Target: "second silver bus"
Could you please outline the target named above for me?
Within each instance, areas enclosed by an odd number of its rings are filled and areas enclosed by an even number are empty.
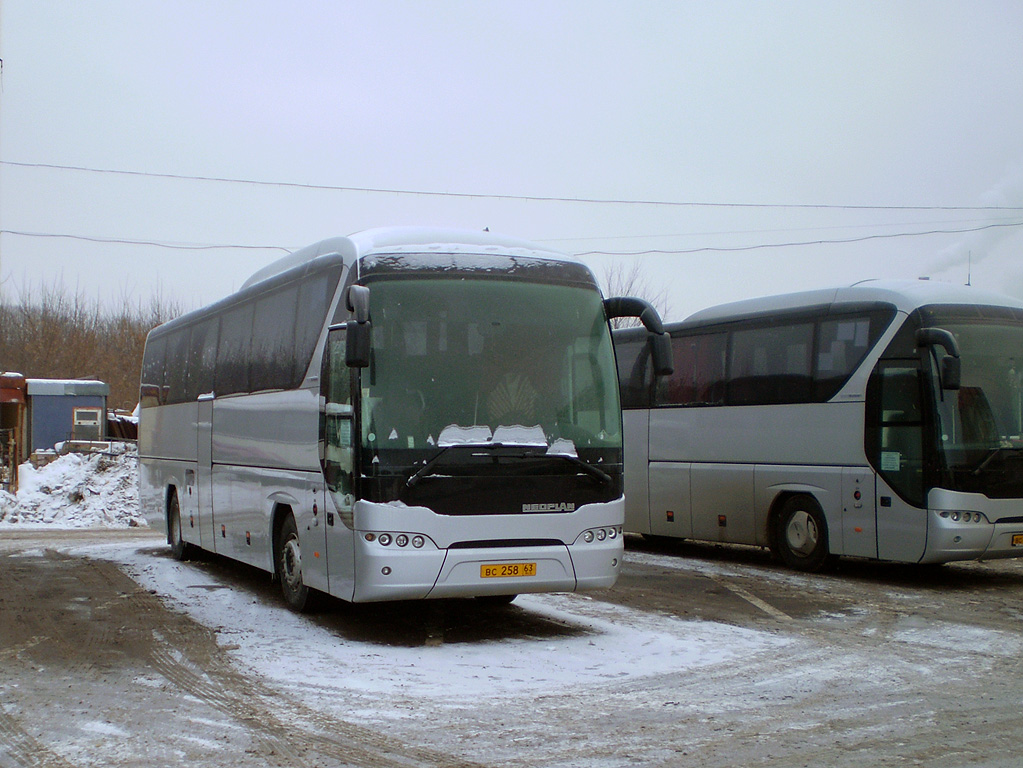
[[[625,416],[626,529],[644,534],[769,547],[792,568],[815,571],[839,555],[918,563],[1023,556],[1023,301],[970,288],[928,281],[868,281],[846,287],[749,300],[704,310],[679,323],[665,325],[672,338],[675,372],[671,377],[654,377],[648,367],[648,342],[640,330],[617,331],[615,337]]]

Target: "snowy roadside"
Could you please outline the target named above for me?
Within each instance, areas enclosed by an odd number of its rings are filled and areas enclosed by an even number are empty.
[[[47,528],[58,529],[143,527],[146,523],[139,513],[137,473],[137,453],[135,445],[124,443],[111,443],[110,450],[103,453],[87,454],[69,453],[38,469],[27,463],[20,466],[18,494],[0,491],[0,530],[7,528]]]

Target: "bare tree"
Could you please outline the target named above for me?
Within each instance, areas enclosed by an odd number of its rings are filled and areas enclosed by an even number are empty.
[[[16,371],[32,378],[74,378],[102,380],[111,387],[108,403],[111,408],[132,409],[137,404],[140,368],[146,335],[151,328],[180,314],[180,308],[157,295],[147,303],[133,301],[129,295],[122,296],[117,311],[105,310],[98,299],[90,300],[80,291],[71,291],[58,280],[37,289],[22,288],[13,302],[0,292],[0,370]]]
[[[644,299],[652,304],[662,318],[666,318],[670,310],[666,288],[654,288],[643,274],[638,261],[633,260],[630,265],[620,261],[611,262],[605,269],[602,276],[602,290],[605,296],[632,296]],[[637,326],[640,322],[634,318],[617,318],[612,321],[612,328]]]

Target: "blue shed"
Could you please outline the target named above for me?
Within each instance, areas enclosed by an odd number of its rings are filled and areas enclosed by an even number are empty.
[[[106,428],[106,403],[109,392],[109,385],[100,381],[89,380],[27,379],[28,410],[28,441],[31,451],[51,449],[58,443],[70,440],[101,440],[105,438]]]

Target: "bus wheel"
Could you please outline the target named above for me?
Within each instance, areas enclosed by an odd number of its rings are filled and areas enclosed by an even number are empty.
[[[183,540],[181,530],[180,507],[176,492],[171,492],[167,513],[168,539],[171,549],[172,556],[179,561],[187,560],[191,554],[192,546]]]
[[[293,515],[288,514],[283,523],[277,539],[277,549],[275,557],[283,595],[289,606],[295,611],[303,612],[311,608],[310,591],[303,581],[301,550],[297,528]]]
[[[776,528],[774,538],[775,552],[786,565],[800,571],[815,572],[820,570],[830,561],[827,529],[822,510],[814,499],[808,496],[793,496],[785,502],[776,520]]]

